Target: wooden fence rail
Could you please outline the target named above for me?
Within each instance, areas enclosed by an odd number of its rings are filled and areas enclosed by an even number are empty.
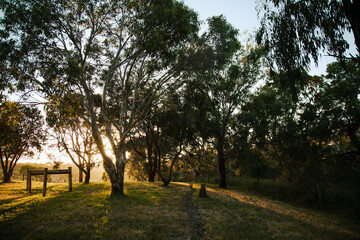
[[[70,166],[68,169],[50,170],[49,171],[46,167],[44,170],[30,170],[28,167],[27,172],[27,186],[26,190],[28,190],[30,194],[31,192],[31,176],[38,175],[42,175],[44,176],[43,185],[43,196],[46,196],[47,184],[47,175],[52,174],[68,174],[69,178],[69,191],[72,191],[72,169]]]

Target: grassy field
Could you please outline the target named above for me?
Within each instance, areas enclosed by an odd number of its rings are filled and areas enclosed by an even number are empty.
[[[288,204],[253,195],[232,190],[208,189],[209,198],[203,199],[197,197],[197,191],[191,190],[187,184],[172,184],[168,187],[164,187],[157,183],[148,183],[130,182],[126,184],[126,197],[109,197],[110,191],[110,185],[105,183],[75,184],[72,192],[67,192],[67,184],[49,184],[46,198],[42,196],[42,183],[34,183],[33,193],[29,194],[24,190],[25,182],[16,182],[8,184],[0,184],[0,239],[190,239],[191,221],[187,202],[190,195],[191,205],[201,217],[201,221],[203,228],[203,239],[332,239],[360,239],[360,223],[354,220],[347,219],[336,214],[316,212],[312,210],[297,208]]]
[[[246,192],[267,197],[281,201],[305,207],[310,207],[316,209],[322,209],[326,211],[332,211],[335,209],[340,213],[346,212],[347,215],[351,217],[360,219],[360,198],[359,191],[356,186],[341,187],[330,184],[321,184],[321,201],[319,201],[319,194],[317,185],[302,185],[294,183],[277,181],[272,179],[259,179],[259,181],[254,178],[242,176],[227,176],[227,183],[230,188],[236,189],[239,191]],[[200,177],[197,179],[199,183],[206,183],[212,186],[218,186],[219,181],[219,177]]]

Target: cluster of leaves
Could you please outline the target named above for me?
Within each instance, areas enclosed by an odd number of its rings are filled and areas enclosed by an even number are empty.
[[[30,107],[9,101],[4,101],[0,106],[0,141],[1,147],[0,151],[1,163],[4,175],[4,182],[9,182],[12,173],[20,157],[26,155],[31,156],[34,154],[34,150],[41,150],[43,144],[46,138],[44,127],[43,129],[44,122],[39,110],[35,108]]]
[[[359,197],[358,184],[360,177],[359,159],[360,161],[359,134],[360,121],[359,114],[359,81],[360,77],[359,66],[355,61],[350,60],[344,63],[335,62],[328,66],[328,75],[321,77],[311,77],[303,73],[307,83],[300,91],[299,101],[294,104],[290,92],[286,92],[273,81],[269,81],[252,99],[248,104],[243,107],[234,126],[238,134],[234,136],[233,142],[239,150],[234,153],[234,167],[242,169],[243,174],[259,178],[275,178],[282,181],[287,181],[302,185],[308,194],[308,198],[325,201],[322,196],[332,191],[352,193],[355,198]],[[335,194],[325,200],[329,202],[333,201],[344,201],[341,203],[352,201],[351,205],[357,207],[353,200],[344,196],[344,200],[334,199],[339,197]]]

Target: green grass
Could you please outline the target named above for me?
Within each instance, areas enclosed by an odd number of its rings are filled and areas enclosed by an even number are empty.
[[[29,194],[24,190],[25,182],[0,184],[0,239],[189,239],[189,222],[185,202],[185,196],[190,188],[185,184],[172,184],[168,187],[164,187],[157,183],[148,183],[130,182],[125,184],[126,197],[110,197],[110,185],[105,183],[75,184],[72,192],[67,192],[67,184],[50,184],[46,197],[42,197],[41,183],[34,183],[33,194]],[[304,209],[296,208],[284,203],[246,193],[230,190],[208,189],[209,198],[203,199],[197,197],[196,191],[191,198],[201,214],[206,239],[360,239],[360,226],[359,222],[344,219],[334,214],[325,214]]]

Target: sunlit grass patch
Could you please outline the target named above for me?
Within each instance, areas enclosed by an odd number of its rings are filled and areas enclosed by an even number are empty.
[[[213,189],[207,188],[209,197],[208,199],[195,198],[204,220],[208,239],[325,239],[359,239],[360,235],[359,227],[359,223],[349,222],[343,219],[334,219],[335,215],[331,216],[308,210],[291,206],[291,205],[246,193],[242,193],[230,190]]]
[[[49,189],[46,197],[42,197],[42,191],[43,183],[39,182],[32,182],[32,193],[30,194],[26,189],[26,182],[20,181],[21,182],[4,183],[0,184],[0,223],[4,221],[9,220],[32,209],[34,205],[44,202],[62,192],[67,192],[68,185],[64,184],[58,185],[60,184],[49,183],[48,188]]]
[[[30,195],[24,190],[18,190],[19,186],[23,189],[25,185],[8,185],[2,193],[11,195],[20,191],[21,195],[18,202],[12,202],[12,205],[20,210],[10,218],[4,218],[0,225],[0,239],[89,239],[186,239],[188,235],[187,215],[184,209],[182,196],[186,193],[182,188],[174,187],[164,187],[156,183],[127,183],[125,187],[126,196],[120,197],[110,197],[111,184],[75,184],[72,192],[62,191],[62,186],[53,185],[46,197],[43,198],[40,183],[34,187],[34,193]],[[12,212],[10,208],[6,208],[2,205],[0,209],[5,214]],[[27,207],[22,206],[21,201],[27,202]]]

